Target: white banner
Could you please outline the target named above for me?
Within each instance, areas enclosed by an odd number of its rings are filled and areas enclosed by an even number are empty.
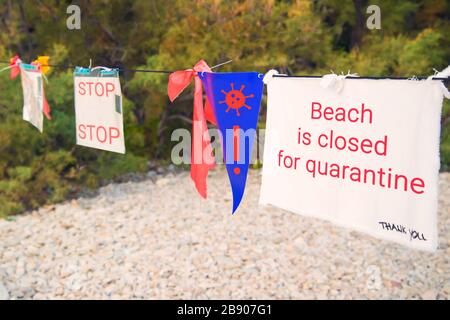
[[[37,70],[35,66],[21,64],[20,66],[21,72],[20,70],[22,88],[23,92],[23,120],[30,122],[34,126],[42,133],[43,131],[43,106],[44,102],[43,93],[43,80],[41,72]]]
[[[413,248],[428,250],[436,250],[438,244],[437,219],[440,119],[443,97],[441,84],[437,81],[339,79],[332,89],[328,80],[309,78],[293,78],[273,77],[268,84],[268,107],[266,129],[266,141],[260,203],[273,205],[300,214],[320,218],[381,238],[397,242]]]
[[[117,71],[112,71],[98,70],[91,72],[87,69],[77,68],[74,75],[75,97],[76,127],[77,144],[88,147],[110,151],[125,154],[125,149],[123,122],[122,97],[120,83]]]

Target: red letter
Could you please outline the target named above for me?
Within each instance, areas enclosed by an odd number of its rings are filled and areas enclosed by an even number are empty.
[[[110,142],[108,143],[112,144],[112,142],[113,138],[119,138],[120,136],[120,131],[117,129],[119,128],[111,127],[109,129]],[[114,130],[116,134],[113,133]]]
[[[324,114],[323,114],[325,119],[328,120],[333,120],[333,114],[334,112],[332,108],[330,107],[326,107],[324,110]],[[329,115],[330,115],[330,117],[326,117]]]
[[[384,138],[384,139],[377,141],[374,146],[376,154],[382,156],[386,156],[387,154],[387,144],[388,138],[386,134]],[[381,145],[383,149],[382,148],[382,152],[378,147],[380,145]]]
[[[361,143],[361,149],[364,153],[369,154],[372,152],[372,141],[368,139],[363,139]]]
[[[92,141],[93,135],[92,129],[96,126],[94,125],[87,125],[87,126],[90,130],[90,141]]]
[[[321,104],[317,102],[312,102],[311,113],[311,119],[320,119],[321,117],[321,111],[320,113],[321,108]],[[318,114],[317,118],[316,116],[315,118],[315,112],[319,113]],[[315,105],[318,105],[318,107],[316,110]]]
[[[97,127],[96,134],[97,139],[100,143],[104,143],[107,139],[107,133],[106,129],[102,126],[98,126],[100,127]],[[104,135],[104,139],[100,139],[99,132],[100,129],[103,130]]]
[[[363,102],[362,106],[362,110],[361,123],[362,123],[366,122],[364,120],[365,113],[369,113],[369,117],[370,117],[369,123],[372,124],[373,116],[371,109],[365,109],[365,106]]]
[[[321,134],[318,139],[318,143],[320,147],[324,148],[327,147],[328,143],[328,142],[324,144],[326,145],[322,145],[321,140],[322,142],[322,137],[326,138],[326,142],[328,139],[328,138],[325,134]]]
[[[357,115],[359,114],[358,110],[355,108],[351,108],[348,112],[348,118],[350,122],[354,122],[353,123],[358,121],[358,117],[356,115],[356,118],[354,118],[353,117],[353,120],[351,116],[352,112],[356,112]]]
[[[334,144],[335,142],[335,146],[338,150],[342,150],[345,149],[347,143],[345,138],[342,136],[338,136],[338,138],[337,136],[335,140]],[[343,142],[342,143],[342,146],[339,146],[339,141]]]
[[[87,82],[85,83],[89,85],[89,94],[91,97],[92,93],[92,86],[93,82]]]
[[[110,91],[112,94],[115,90],[115,87],[113,83],[108,82],[107,84],[106,82],[106,95],[108,98]]]
[[[316,164],[315,160],[308,160],[306,163],[306,170],[310,173],[311,173],[313,177],[315,177],[316,173],[315,167],[316,169]],[[309,164],[311,163],[313,165],[311,169],[310,168]]]
[[[81,123],[78,127],[79,132],[78,136],[80,139],[84,139],[86,138],[86,134],[84,130],[85,130],[85,126],[82,124]]]
[[[83,82],[79,82],[78,87],[79,85],[79,91],[78,91],[80,95],[85,95],[86,93],[85,87],[85,83]]]
[[[95,86],[95,92],[97,96],[103,96],[104,94],[104,88],[102,83],[98,82],[97,82]],[[101,93],[99,93],[98,87],[100,86],[101,90]]]
[[[306,145],[310,145],[311,143],[311,133],[307,132],[303,133],[303,144]]]
[[[406,193],[408,187],[407,184],[407,177],[403,175],[397,174],[395,176],[395,190],[398,190],[399,188],[399,184],[398,182],[400,178],[402,178],[404,182],[404,188],[403,188]]]
[[[284,151],[285,150],[280,150],[279,153],[278,157],[279,159],[279,167],[281,167],[281,162],[282,154]]]
[[[410,185],[412,191],[417,194],[423,194],[424,192],[424,190],[416,190],[416,187],[423,188],[421,189],[425,188],[425,182],[420,178],[413,178]],[[419,182],[416,182],[417,181]]]
[[[351,137],[348,142],[349,144],[349,148],[348,146],[349,151],[356,152],[358,151],[358,139],[355,137]]]

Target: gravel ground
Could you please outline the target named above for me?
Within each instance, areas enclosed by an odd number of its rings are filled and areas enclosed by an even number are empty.
[[[450,174],[441,174],[439,211],[440,249],[434,254],[410,249],[338,227],[316,219],[304,217],[271,207],[258,207],[260,171],[250,171],[246,196],[236,215],[231,215],[231,196],[225,171],[219,170],[209,175],[209,200],[203,201],[197,195],[187,173],[150,174],[146,181],[107,185],[101,189],[97,197],[83,198],[20,216],[14,221],[0,221],[0,297],[14,299],[185,299],[363,299],[367,298],[406,299],[448,299],[450,295]]]

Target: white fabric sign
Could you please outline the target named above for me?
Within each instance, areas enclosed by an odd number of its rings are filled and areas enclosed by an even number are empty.
[[[82,69],[75,72],[74,80],[75,90],[76,133],[78,145],[125,154],[125,146],[123,124],[122,97],[120,83],[118,75],[116,71],[110,72],[101,71],[93,72],[85,71],[88,69]]]
[[[34,67],[21,65],[20,67],[21,81],[23,93],[23,120],[30,122],[34,126],[42,133],[43,131],[43,105],[44,101],[43,94],[43,81],[41,72]]]
[[[272,77],[268,83],[268,104],[263,173],[260,200],[261,204],[270,204],[300,214],[320,218],[384,239],[393,241],[414,248],[426,250],[435,250],[438,244],[437,221],[440,121],[443,98],[442,84],[438,81],[340,79],[330,87],[330,79]]]

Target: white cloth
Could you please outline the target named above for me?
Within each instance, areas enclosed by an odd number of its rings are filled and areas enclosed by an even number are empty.
[[[268,84],[268,105],[262,182],[260,198],[260,204],[270,204],[300,214],[319,218],[384,239],[393,241],[414,248],[433,251],[438,246],[437,218],[440,121],[443,98],[440,81],[433,81],[345,79],[340,91],[322,87],[320,78],[292,78],[274,77]]]
[[[43,106],[44,102],[43,89],[43,80],[41,72],[36,69],[27,68],[21,65],[21,81],[23,93],[23,120],[30,122],[34,126],[42,133],[43,131]]]
[[[125,154],[125,147],[123,123],[122,98],[119,76],[109,76],[75,75],[74,79],[75,89],[76,132],[78,145],[110,151]]]

